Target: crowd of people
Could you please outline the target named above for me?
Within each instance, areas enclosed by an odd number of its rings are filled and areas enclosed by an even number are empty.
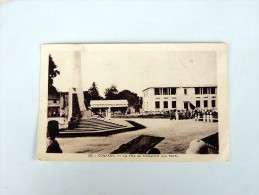
[[[194,117],[195,121],[199,121],[201,120],[204,122],[211,122],[218,117],[218,112],[214,109],[213,111],[212,109],[208,110],[201,110],[196,108],[193,110],[184,109],[182,110],[176,110],[176,109],[168,111],[168,113],[170,117],[171,120],[176,120],[193,119]]]
[[[195,113],[195,121],[203,120],[201,121],[206,122],[210,122],[217,121],[218,119],[218,114],[217,110],[213,109],[215,110],[210,109],[208,110],[196,110]]]

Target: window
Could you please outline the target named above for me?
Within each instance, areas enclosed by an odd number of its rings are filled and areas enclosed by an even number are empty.
[[[198,99],[196,102],[196,107],[198,107],[199,109],[200,105],[200,101]]]
[[[188,89],[184,88],[184,95],[187,95],[187,90]]]
[[[160,103],[161,102],[157,101],[155,103],[155,108],[158,109],[160,108]]]
[[[207,87],[203,87],[203,94],[207,94]]]
[[[215,87],[212,87],[211,90],[211,94],[215,94]]]
[[[163,88],[163,95],[168,95],[168,88]]]
[[[164,101],[164,108],[168,108],[168,101]]]
[[[172,108],[176,108],[176,101],[172,101]]]
[[[213,108],[216,107],[216,100],[212,100],[211,104],[212,102],[212,106]]]
[[[160,91],[159,88],[155,88],[155,95],[160,95]]]
[[[49,107],[48,110],[48,117],[59,117],[60,115],[60,111],[59,107]]]
[[[208,100],[204,100],[204,107],[207,108],[208,106]]]
[[[197,87],[195,87],[195,94],[201,94],[201,88]]]
[[[170,88],[171,92],[171,95],[176,95],[176,88]]]

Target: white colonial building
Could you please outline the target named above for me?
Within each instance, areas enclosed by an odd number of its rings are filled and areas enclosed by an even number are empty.
[[[194,109],[194,107],[201,109],[212,109],[217,108],[217,86],[197,86],[193,87],[189,86],[182,87],[181,85],[177,87],[150,87],[143,90],[143,103],[142,107],[145,112],[154,111],[165,111],[175,109],[179,110],[184,109]]]

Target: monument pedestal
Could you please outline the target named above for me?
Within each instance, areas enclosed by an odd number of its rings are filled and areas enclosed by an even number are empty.
[[[83,111],[83,115],[82,119],[87,119],[91,117],[91,111],[89,110],[85,110],[87,111]]]

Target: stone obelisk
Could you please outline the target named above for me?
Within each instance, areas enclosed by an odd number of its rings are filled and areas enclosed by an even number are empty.
[[[72,88],[69,89],[69,102],[68,117],[69,121],[72,116],[73,110],[73,94],[76,94],[78,101],[79,105],[79,109],[81,113],[82,116],[84,116],[85,105],[84,104],[84,98],[82,85],[82,81],[81,64],[81,51],[74,51],[74,71]]]
[[[84,102],[84,98],[82,82],[81,62],[81,51],[74,51],[74,82],[75,90],[77,95],[79,106],[80,111],[83,116],[85,108]]]

